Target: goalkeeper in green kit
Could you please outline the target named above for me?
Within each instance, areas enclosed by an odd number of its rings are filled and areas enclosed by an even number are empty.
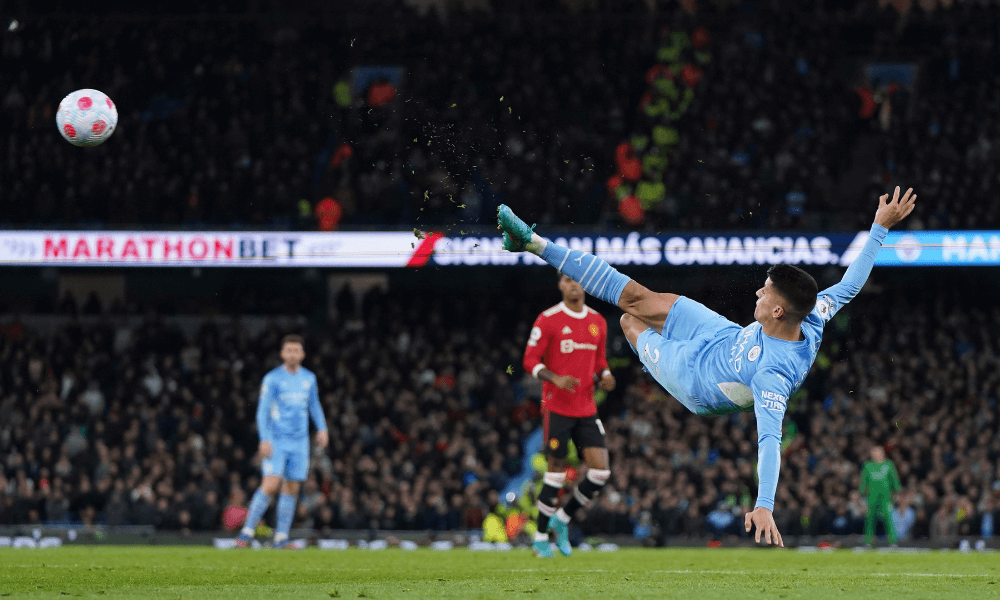
[[[864,465],[861,476],[860,493],[867,498],[867,511],[864,528],[864,540],[866,544],[871,545],[873,541],[875,526],[875,519],[880,516],[883,520],[888,539],[891,544],[896,544],[897,540],[892,513],[892,493],[900,489],[899,477],[892,461],[887,459],[882,446],[874,446],[871,451],[871,460]]]

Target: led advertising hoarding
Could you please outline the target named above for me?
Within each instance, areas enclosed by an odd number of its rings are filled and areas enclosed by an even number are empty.
[[[367,268],[484,265],[542,265],[542,261],[527,253],[512,254],[502,250],[500,236],[452,235],[440,232],[286,232],[282,233],[206,231],[202,232],[0,231],[0,264],[27,266],[90,266],[317,267]],[[552,235],[551,240],[570,247],[596,253],[610,264],[675,267],[702,265],[831,264],[850,265],[864,244],[868,232],[815,234],[759,233],[716,233],[699,235],[586,232],[566,236]],[[1000,231],[891,231],[875,262],[881,266],[971,266],[1000,265]]]

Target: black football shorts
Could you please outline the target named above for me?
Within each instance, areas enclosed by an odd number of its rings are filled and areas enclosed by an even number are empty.
[[[543,418],[543,431],[546,453],[550,456],[561,459],[567,457],[569,440],[573,441],[579,451],[585,448],[606,448],[605,431],[602,423],[597,414],[586,417],[569,417],[545,410]]]

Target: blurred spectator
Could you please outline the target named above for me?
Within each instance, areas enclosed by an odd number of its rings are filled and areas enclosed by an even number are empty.
[[[911,531],[916,520],[916,512],[910,504],[909,499],[902,496],[896,507],[892,516],[897,537],[900,541],[904,541],[910,538]]]
[[[6,222],[13,224],[198,227],[203,225],[289,227],[299,220],[299,198],[317,204],[333,195],[340,202],[344,224],[391,224],[475,222],[481,208],[458,197],[467,189],[493,207],[508,193],[525,206],[533,202],[549,214],[595,221],[602,201],[595,168],[620,132],[631,82],[640,80],[642,41],[623,28],[593,17],[580,21],[531,17],[526,19],[484,18],[482,13],[456,13],[446,22],[398,4],[367,8],[324,29],[304,8],[281,24],[251,19],[178,20],[102,18],[100,32],[57,19],[25,18],[18,29],[0,32],[2,137],[0,190],[7,203]],[[81,152],[54,134],[54,109],[65,93],[95,83],[118,104],[119,129],[108,144]],[[352,91],[351,70],[373,64],[400,65],[407,75],[400,86],[378,79]],[[331,223],[325,206],[318,215],[322,228]],[[570,199],[579,200],[583,208],[566,211]]]
[[[147,525],[184,531],[221,529],[226,498],[231,509],[243,506],[246,491],[260,483],[253,420],[261,374],[275,360],[280,331],[271,328],[252,340],[238,324],[188,338],[154,316],[126,337],[132,342],[116,349],[110,321],[87,327],[69,323],[51,338],[28,329],[20,339],[0,338],[0,352],[9,366],[0,373],[0,523],[27,523],[47,521]],[[493,482],[506,482],[505,463],[495,460],[494,449],[510,443],[515,453],[538,419],[514,423],[515,403],[529,401],[514,389],[504,368],[518,361],[531,314],[516,308],[483,316],[477,305],[407,292],[404,297],[376,293],[364,298],[364,333],[351,333],[336,325],[316,337],[306,363],[319,377],[322,402],[330,418],[331,448],[329,456],[316,455],[306,484],[297,525],[325,528],[465,529],[481,527]],[[50,390],[43,401],[36,400],[39,389]],[[88,344],[67,344],[80,335]],[[56,381],[69,388],[60,397]]]
[[[340,204],[332,197],[326,197],[316,204],[315,212],[318,223],[318,227],[320,231],[332,231],[336,229],[342,217],[342,209]]]
[[[649,12],[644,3],[586,3],[568,10],[553,2],[528,11],[497,2],[492,11],[451,11],[446,20],[411,3],[361,5],[351,19],[329,19],[324,27],[304,8],[279,24],[262,19],[165,20],[105,17],[100,28],[84,28],[62,19],[26,18],[18,28],[0,32],[0,109],[7,117],[0,122],[0,192],[7,202],[6,223],[15,226],[291,227],[303,224],[301,202],[315,207],[318,227],[338,226],[324,199],[336,197],[342,225],[390,226],[484,222],[501,201],[543,223],[600,224],[644,223],[649,228],[801,228],[866,226],[870,211],[860,187],[868,180],[900,182],[922,190],[913,220],[923,227],[996,227],[1000,220],[997,204],[970,201],[996,192],[997,116],[990,103],[1000,81],[980,59],[982,44],[998,44],[1000,13],[994,3],[922,3],[904,15],[870,0],[843,3],[785,4],[708,2],[694,16],[672,11]],[[654,40],[670,31],[688,31],[714,58],[699,75],[694,100],[671,129],[674,150],[657,160],[664,199],[642,214],[632,199],[622,211],[605,189],[618,145],[650,130],[640,109],[647,71],[659,69]],[[96,81],[120,108],[120,129],[107,144],[84,151],[66,144],[54,131],[54,110],[62,95]],[[882,61],[919,64],[921,77],[912,89],[857,79],[864,63]],[[392,84],[377,74],[352,88],[357,74],[372,64],[399,66],[405,77]],[[65,312],[105,310],[91,299],[66,299]]]

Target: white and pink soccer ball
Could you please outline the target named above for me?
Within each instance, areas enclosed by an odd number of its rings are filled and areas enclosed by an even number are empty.
[[[109,97],[100,91],[92,89],[81,89],[68,94],[60,103],[56,116],[56,123],[62,136],[73,145],[89,147],[101,144],[111,136],[117,126],[118,114],[115,105]]]

